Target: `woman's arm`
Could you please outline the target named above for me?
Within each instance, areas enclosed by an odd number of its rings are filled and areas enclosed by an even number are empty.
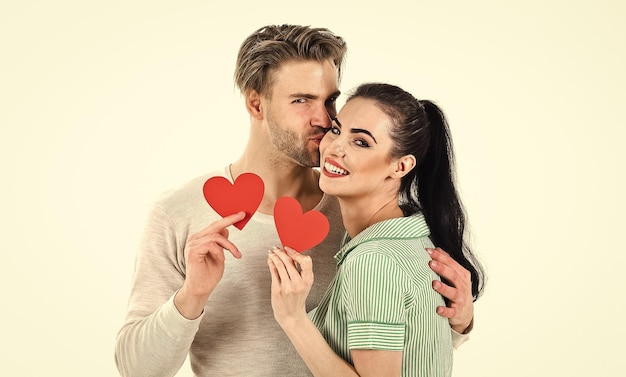
[[[402,352],[398,351],[375,350],[365,349],[354,349],[350,351],[356,370],[363,373],[359,373],[360,376],[400,376],[402,372]]]
[[[309,256],[301,255],[286,247],[287,253],[279,249],[271,250],[268,259],[272,282],[272,292],[271,299],[275,317],[314,376],[361,376],[400,375],[402,363],[402,353],[395,351],[363,350],[352,350],[352,357],[355,365],[354,367],[335,353],[306,314],[305,301],[313,282],[312,260]]]

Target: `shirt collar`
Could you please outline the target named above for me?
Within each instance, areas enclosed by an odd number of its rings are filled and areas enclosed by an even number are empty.
[[[335,256],[338,265],[340,265],[348,254],[352,250],[361,244],[372,240],[389,239],[412,239],[424,237],[431,234],[422,212],[411,216],[389,219],[374,224],[363,230],[352,240],[346,232],[342,241],[342,246]]]

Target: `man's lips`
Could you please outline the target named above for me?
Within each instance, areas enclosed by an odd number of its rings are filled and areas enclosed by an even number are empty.
[[[324,134],[319,134],[314,136],[309,139],[310,140],[320,145],[322,138],[323,140]]]

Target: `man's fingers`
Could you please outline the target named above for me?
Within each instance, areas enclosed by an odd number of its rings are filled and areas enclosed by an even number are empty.
[[[240,212],[224,217],[221,219],[214,222],[213,224],[221,228],[225,228],[234,224],[244,219],[246,215],[245,211],[240,211]]]
[[[431,260],[429,263],[430,268],[436,273],[443,279],[450,282],[453,286],[457,286],[458,281],[459,277],[458,273],[452,268],[445,264],[437,260]]]
[[[429,263],[430,268],[440,276],[442,281],[435,280],[432,285],[435,290],[448,300],[448,306],[441,306],[437,307],[437,313],[441,316],[448,318],[453,329],[458,332],[465,332],[473,319],[473,307],[471,277],[471,273],[452,258],[444,251],[439,248],[436,249],[427,249],[432,259]]]
[[[440,264],[444,266],[448,266],[451,269],[455,269],[457,266],[462,268],[448,253],[441,249],[438,247],[434,249],[428,248],[427,250],[430,255],[432,260],[436,262],[436,264]]]
[[[238,259],[242,257],[241,253],[235,245],[227,239],[222,239],[223,243],[219,245],[224,249],[228,250],[231,254],[234,257]]]
[[[201,238],[207,235],[214,233],[218,233],[222,234],[223,230],[228,227],[244,219],[247,214],[243,211],[238,212],[238,213],[227,216],[215,221],[204,228],[197,233],[191,236],[191,238]],[[227,236],[227,233],[222,235]]]
[[[427,250],[433,259],[443,259],[448,258],[452,259],[449,255],[449,254],[439,247],[435,247],[437,248],[428,248]]]
[[[209,254],[216,255],[220,254],[223,255],[224,249],[228,250],[233,256],[238,259],[242,257],[241,253],[235,245],[226,238],[216,234],[213,234],[201,239],[190,242],[189,247],[195,249],[199,249],[198,254],[205,255]]]
[[[457,310],[455,308],[451,308],[444,306],[438,306],[437,309],[437,314],[438,314],[443,317],[449,318],[453,318],[456,314]]]
[[[471,275],[468,270],[463,267],[446,252],[440,248],[430,249],[426,249],[430,255],[432,259],[432,263],[431,267],[438,266],[442,268],[441,272],[451,276],[445,276],[446,279],[451,280],[456,280],[454,274],[460,275],[460,279],[467,280],[471,280]],[[436,272],[435,268],[432,269]]]
[[[458,300],[459,292],[456,288],[451,287],[440,281],[437,280],[433,281],[432,286],[435,290],[436,291],[449,300],[454,302]]]

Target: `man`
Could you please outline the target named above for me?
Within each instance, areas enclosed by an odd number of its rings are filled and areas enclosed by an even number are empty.
[[[330,231],[323,243],[305,252],[313,258],[316,280],[306,303],[309,310],[316,306],[336,271],[335,255],[344,232],[337,199],[323,194],[318,185],[319,143],[336,112],[335,103],[340,93],[338,87],[346,46],[343,40],[326,29],[287,25],[262,27],[243,42],[238,55],[235,79],[244,96],[251,123],[248,143],[240,158],[231,165],[195,179],[178,189],[166,194],[153,205],[138,254],[126,321],[118,335],[116,347],[116,363],[123,376],[173,376],[188,355],[195,375],[272,376],[311,375],[274,319],[270,301],[270,276],[267,269],[267,251],[280,243],[272,216],[274,204],[281,196],[292,196],[298,200],[304,211],[315,209],[324,213],[330,221]],[[230,226],[244,218],[243,212],[222,218],[207,205],[202,193],[203,183],[211,177],[222,176],[232,181],[247,171],[262,177],[265,187],[264,196],[257,211],[241,231]],[[457,333],[468,330],[474,314],[468,273],[440,250],[435,250],[433,269],[452,285],[447,286],[437,282],[433,287],[452,301],[449,308],[440,308],[440,314],[449,317],[457,346],[465,339]]]

